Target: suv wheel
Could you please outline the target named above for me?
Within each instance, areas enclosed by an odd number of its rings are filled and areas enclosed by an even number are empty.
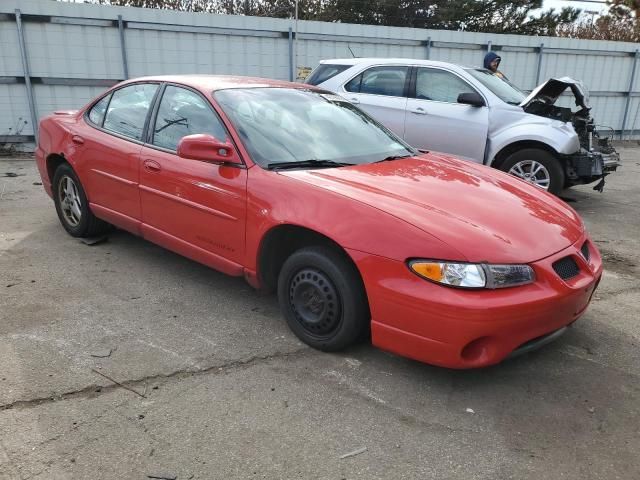
[[[565,175],[561,164],[553,155],[544,150],[531,148],[518,151],[509,156],[500,164],[499,168],[504,171],[520,178],[538,187],[556,195],[561,192],[565,183]]]

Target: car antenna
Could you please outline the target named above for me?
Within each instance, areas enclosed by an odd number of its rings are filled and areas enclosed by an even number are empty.
[[[357,58],[357,57],[352,50],[349,44],[347,46],[353,58]]]

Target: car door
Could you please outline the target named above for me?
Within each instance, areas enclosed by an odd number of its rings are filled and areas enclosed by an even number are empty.
[[[462,93],[480,93],[459,75],[445,69],[428,67],[416,67],[407,102],[404,139],[414,147],[448,153],[477,162],[483,163],[488,129],[488,108],[457,103],[458,96]]]
[[[362,72],[344,85],[342,95],[352,103],[357,105],[399,136],[404,134],[405,111],[407,100],[406,94],[408,85],[410,67],[402,65],[372,66]]]
[[[138,188],[139,174],[138,170],[139,156],[143,143],[142,138],[147,117],[156,92],[160,85],[156,83],[137,83],[116,90],[101,99],[92,106],[85,118],[88,126],[73,134],[72,139],[78,146],[88,194],[92,207],[100,216],[125,229],[138,233],[141,214]]]
[[[163,89],[150,124],[147,142],[142,148],[140,170],[140,193],[142,208],[142,228],[144,236],[160,244],[225,271],[228,264],[220,262],[221,258],[234,262],[240,262],[244,253],[244,245],[247,169],[243,166],[222,165],[178,157],[176,153],[178,143],[183,136],[202,133],[211,135],[221,141],[230,140],[223,123],[207,100],[198,92],[182,86],[168,84]]]

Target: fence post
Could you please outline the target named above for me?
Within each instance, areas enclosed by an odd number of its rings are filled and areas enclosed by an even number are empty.
[[[293,33],[292,28],[293,27],[289,26],[288,31],[288,41],[289,63],[289,81],[294,82],[294,71],[293,48]]]
[[[18,37],[23,67],[24,78],[32,125],[33,130],[36,143],[38,142],[38,122],[32,85],[25,40],[20,9],[15,9],[15,15]]]
[[[534,87],[538,85],[540,82],[540,78],[542,63],[544,47],[544,43],[541,43],[539,47],[537,61],[536,78]]]
[[[635,78],[637,63],[640,51],[640,50],[636,49],[634,55],[633,63],[630,81],[626,99],[620,135],[620,140],[623,140],[626,123],[631,100],[631,96],[633,89]]]
[[[431,38],[430,35],[427,39],[426,44],[426,59],[429,60],[431,56]]]
[[[129,78],[128,65],[126,51],[125,39],[124,28],[125,28],[123,19],[122,15],[118,15],[118,26],[120,41],[122,59],[123,69],[124,78],[125,80]]]
[[[492,42],[490,39],[487,43],[487,53],[492,51]]]

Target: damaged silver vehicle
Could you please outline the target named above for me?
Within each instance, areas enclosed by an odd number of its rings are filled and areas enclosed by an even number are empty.
[[[605,176],[617,169],[621,160],[612,145],[610,136],[602,136],[590,112],[587,90],[579,82],[567,77],[547,80],[527,95],[507,81],[485,69],[427,60],[349,58],[322,61],[305,82],[337,93],[369,113],[412,145],[420,149],[444,152],[506,171],[555,194],[572,185],[598,182],[594,189],[602,191]],[[571,91],[576,109],[556,105],[565,91]]]

